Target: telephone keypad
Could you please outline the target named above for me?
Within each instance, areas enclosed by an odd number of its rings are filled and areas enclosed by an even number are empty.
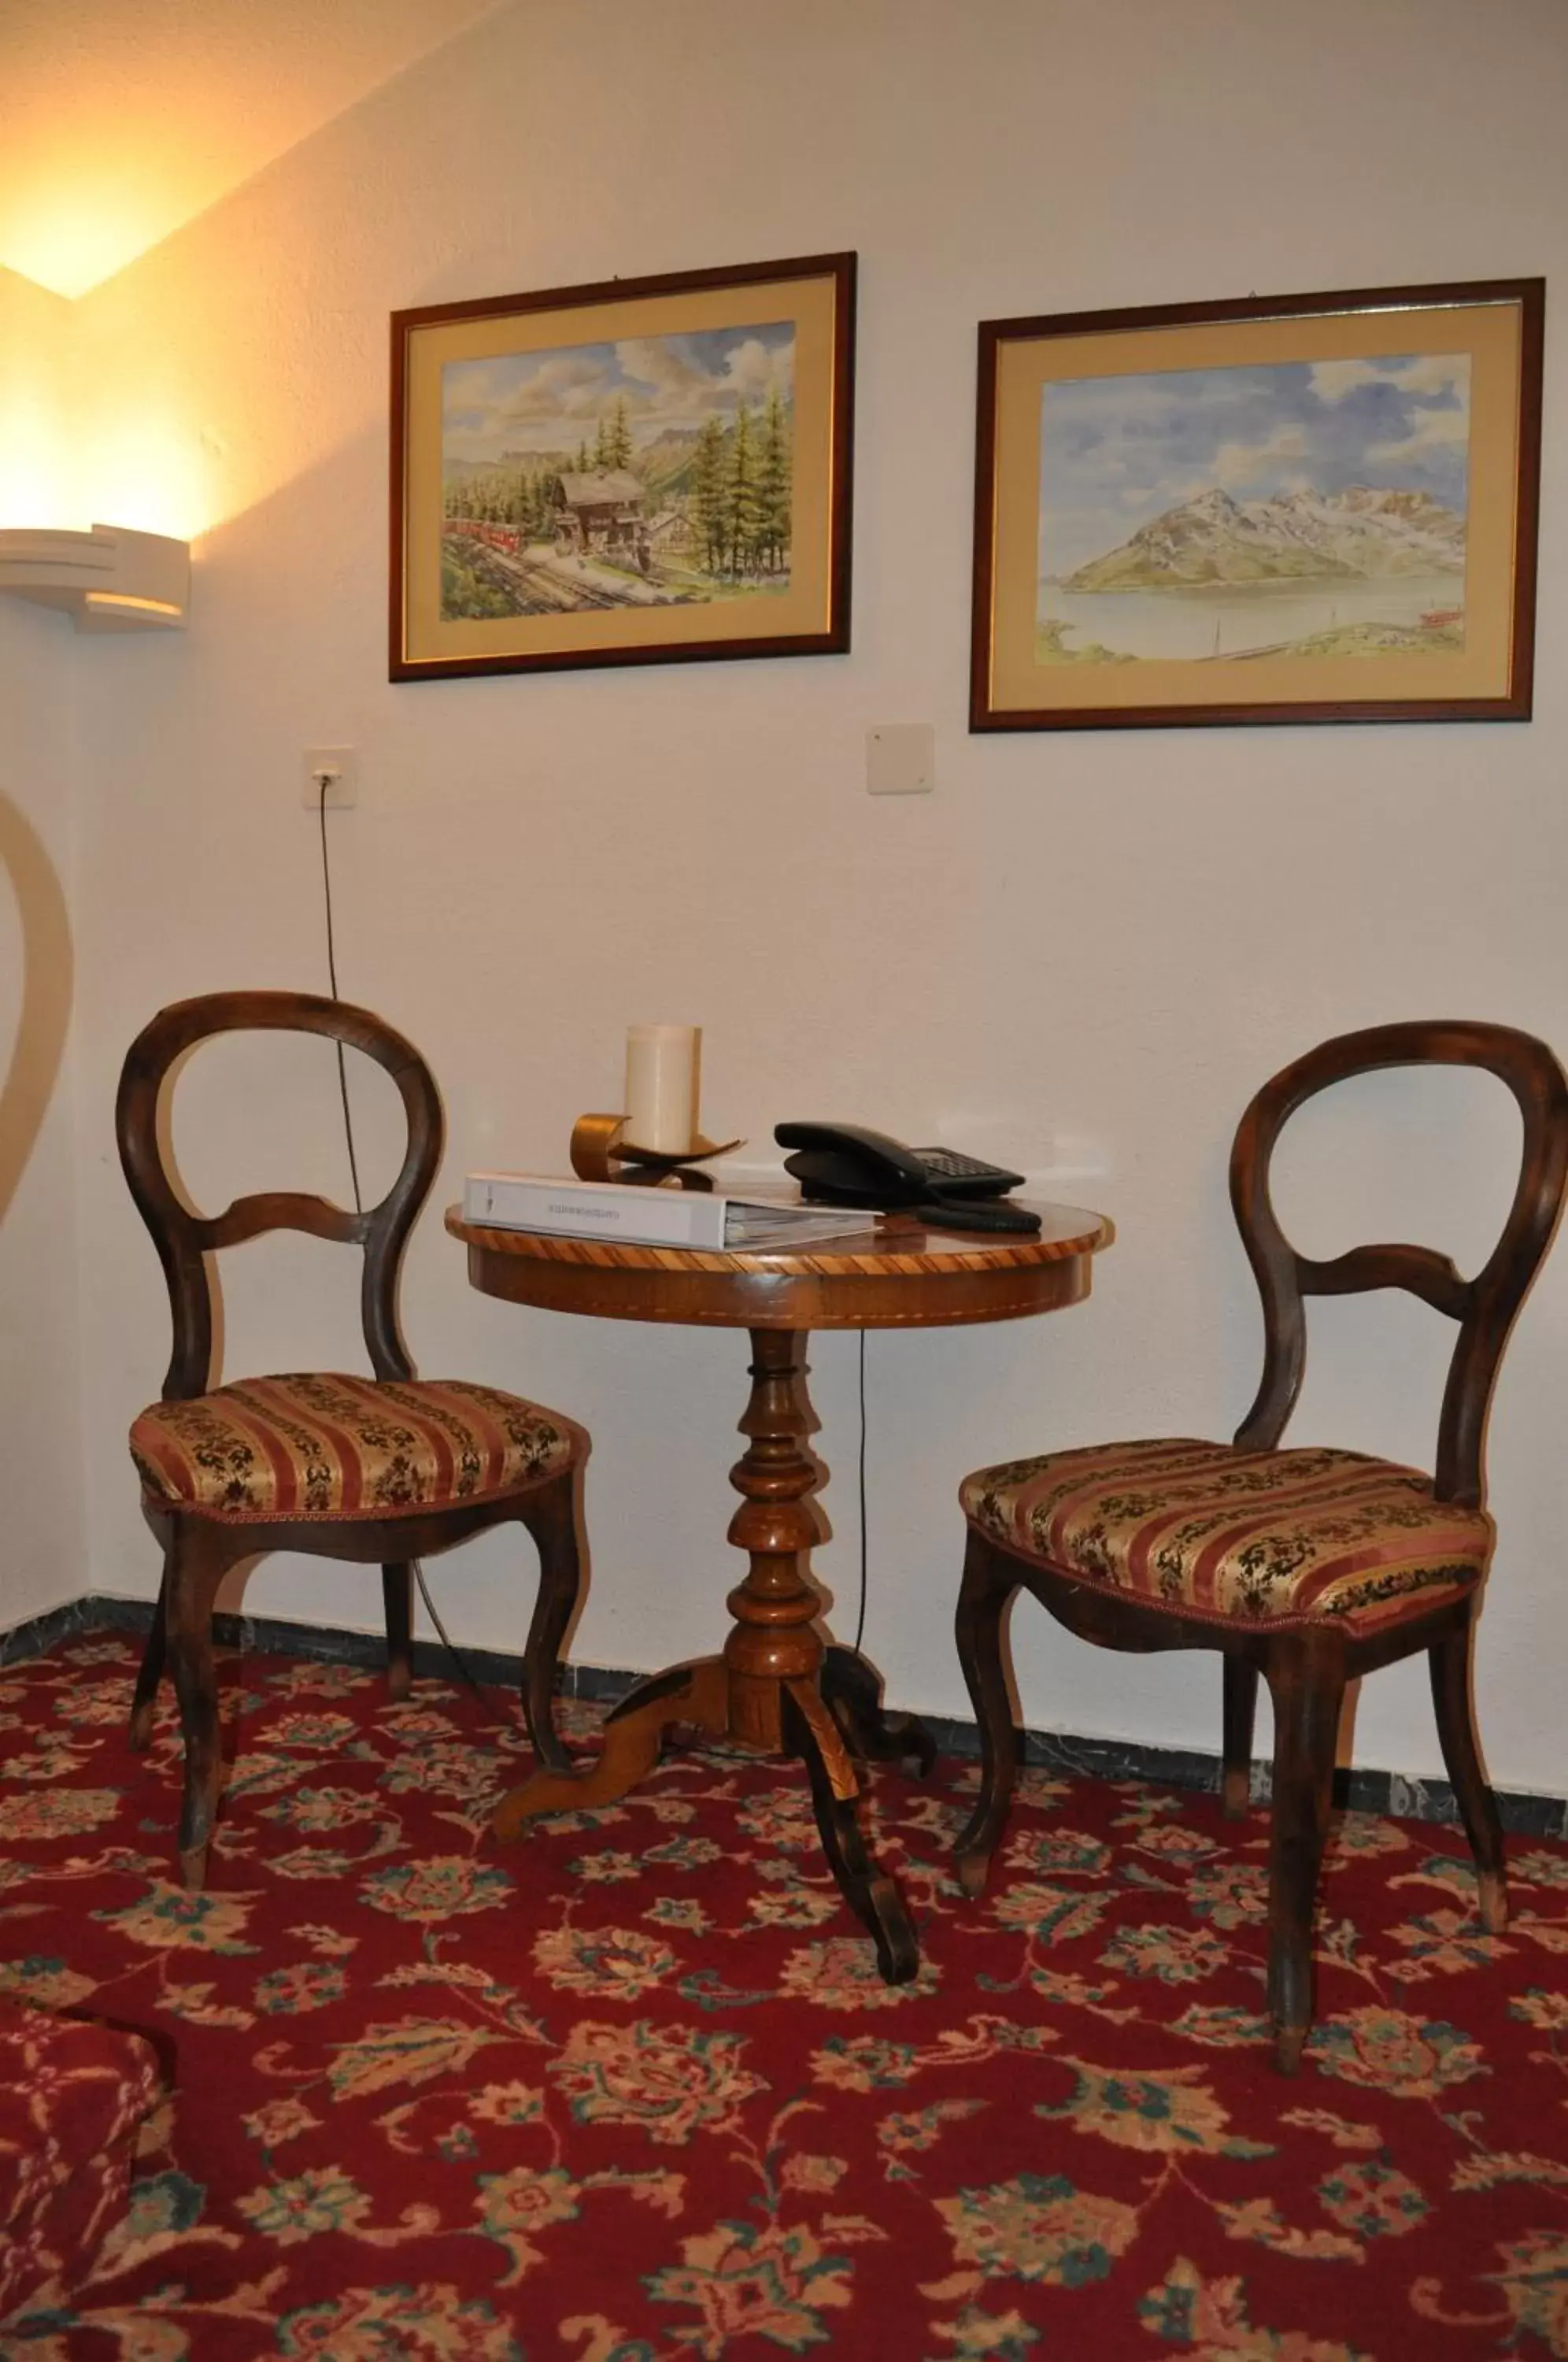
[[[1021,1186],[1024,1176],[966,1155],[942,1147],[919,1147],[911,1151],[939,1186],[982,1185],[998,1192]]]

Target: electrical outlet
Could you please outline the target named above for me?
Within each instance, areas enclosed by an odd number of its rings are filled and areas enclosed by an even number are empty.
[[[359,769],[358,751],[352,747],[338,746],[305,749],[302,758],[302,806],[315,812],[321,809],[323,778],[326,780],[326,810],[354,808],[358,800]]]

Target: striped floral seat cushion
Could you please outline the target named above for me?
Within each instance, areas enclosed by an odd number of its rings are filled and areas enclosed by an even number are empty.
[[[967,1518],[999,1541],[1153,1605],[1254,1622],[1288,1617],[1345,1618],[1364,1628],[1429,1606],[1476,1582],[1485,1571],[1494,1529],[1485,1513],[1434,1499],[1432,1480],[1411,1468],[1331,1448],[1258,1451],[1188,1439],[1141,1440],[1043,1455],[980,1470],[965,1479],[959,1495]]]
[[[380,1382],[340,1374],[270,1375],[227,1385],[197,1398],[156,1403],[138,1415],[130,1430],[130,1450],[151,1503],[227,1518],[374,1517],[484,1498],[543,1479],[569,1464],[580,1434],[569,1422],[522,1398],[484,1385],[458,1381]]]

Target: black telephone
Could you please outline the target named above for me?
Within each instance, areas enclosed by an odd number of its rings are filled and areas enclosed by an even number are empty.
[[[860,1126],[787,1121],[774,1128],[778,1144],[797,1152],[785,1159],[785,1168],[800,1182],[803,1198],[819,1203],[882,1209],[911,1209],[923,1220],[946,1228],[1034,1235],[1042,1229],[1039,1216],[1023,1208],[999,1203],[1025,1176],[942,1148],[911,1149],[881,1133]]]

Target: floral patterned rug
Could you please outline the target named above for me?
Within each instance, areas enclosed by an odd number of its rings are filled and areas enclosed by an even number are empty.
[[[132,2211],[86,2284],[0,2329],[0,2352],[21,2362],[167,2362],[326,2356],[332,2362],[760,2362],[825,2347],[869,2362],[1380,2362],[1568,2354],[1568,1846],[1516,1841],[1508,1936],[1482,1936],[1458,1833],[1358,1816],[1340,1827],[1325,1886],[1319,2027],[1297,2080],[1276,2078],[1261,2023],[1266,1821],[1225,1824],[1211,1800],[1136,1786],[1028,1778],[984,1903],[966,1904],[946,1868],[975,1767],[944,1761],[928,1784],[883,1772],[874,1793],[878,1839],[920,1923],[924,1964],[914,1986],[887,1989],[825,1870],[797,1770],[715,1752],[677,1754],[620,1806],[559,1818],[507,1849],[488,1836],[486,1805],[526,1760],[510,1700],[426,1682],[398,1709],[370,1672],[252,1656],[225,1668],[234,1765],[208,1893],[191,1897],[169,1882],[179,1756],[168,1705],[149,1756],[125,1748],[133,1647],[96,1637],[0,1675],[0,1985],[43,2003],[157,2029],[174,2040],[179,2087],[148,2126]]]

